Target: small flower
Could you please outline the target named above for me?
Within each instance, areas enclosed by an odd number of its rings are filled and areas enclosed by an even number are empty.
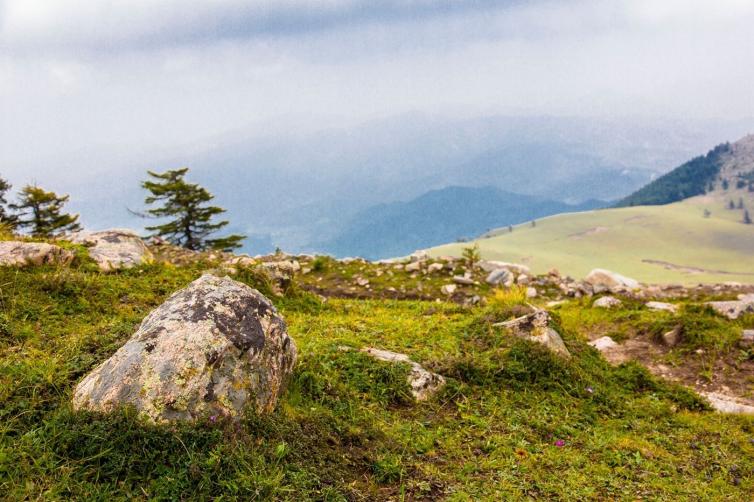
[[[561,439],[559,439],[555,441],[554,445],[557,447],[561,447],[565,446],[565,441]]]
[[[217,419],[217,415],[213,415],[209,417],[209,418],[211,422],[215,423]]]
[[[591,394],[595,393],[594,392],[594,390],[591,386],[587,386],[589,387],[586,387],[586,391]]]

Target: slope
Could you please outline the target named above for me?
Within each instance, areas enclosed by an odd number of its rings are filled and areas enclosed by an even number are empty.
[[[665,206],[639,206],[559,215],[540,220],[534,228],[526,224],[515,227],[511,233],[505,229],[493,232],[477,240],[484,258],[526,263],[536,272],[542,273],[553,267],[566,274],[581,278],[592,269],[599,267],[615,270],[648,283],[674,282],[685,283],[737,281],[754,284],[754,225],[742,224],[743,210],[727,208],[731,201],[742,201],[746,208],[754,209],[754,193],[742,190],[721,190],[709,195],[696,197]],[[455,243],[430,249],[433,255],[459,255],[468,244]],[[711,213],[705,218],[705,210]]]

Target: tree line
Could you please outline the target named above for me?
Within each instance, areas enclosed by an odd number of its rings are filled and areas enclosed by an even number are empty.
[[[145,227],[150,233],[149,237],[160,237],[177,246],[196,251],[211,250],[231,251],[241,247],[244,235],[235,234],[219,237],[214,235],[230,223],[226,220],[217,220],[227,210],[208,204],[215,198],[206,188],[186,180],[188,167],[159,173],[148,170],[148,179],[140,183],[148,193],[145,199],[146,209],[142,212],[131,212],[141,217],[159,220],[156,224]],[[69,195],[59,195],[35,185],[26,185],[19,191],[15,202],[9,202],[7,198],[12,186],[8,181],[0,177],[0,225],[11,232],[23,232],[35,238],[53,238],[80,231],[79,215],[66,213],[63,208],[69,200]]]

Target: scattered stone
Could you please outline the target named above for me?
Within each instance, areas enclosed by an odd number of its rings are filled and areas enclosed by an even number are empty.
[[[570,354],[559,334],[550,326],[551,319],[547,311],[543,310],[537,310],[534,312],[509,321],[495,324],[495,326],[503,327],[507,329],[515,336],[535,342],[540,343],[558,355],[569,358]]]
[[[11,266],[15,267],[34,266],[49,264],[67,265],[75,258],[73,253],[58,246],[45,243],[38,243],[14,241],[2,241],[0,244],[0,266]]]
[[[738,401],[734,398],[723,394],[711,392],[701,392],[700,394],[708,400],[713,409],[719,412],[729,414],[741,414],[754,415],[754,406],[742,403]]]
[[[744,294],[742,299],[737,300],[739,301],[719,301],[707,302],[706,304],[713,308],[717,313],[726,317],[731,320],[737,319],[742,315],[746,313],[754,313],[754,298],[749,299]]]
[[[457,289],[457,285],[453,284],[447,284],[442,286],[441,291],[444,294],[449,296],[455,293],[456,289]]]
[[[413,253],[409,257],[411,262],[425,261],[430,259],[430,257],[429,253],[425,250],[418,250]]]
[[[533,287],[527,287],[526,292],[527,299],[528,298],[536,298],[538,295],[537,289]]]
[[[528,275],[524,274],[522,274],[517,277],[516,282],[517,283],[521,285],[528,285],[531,281],[531,280]]]
[[[601,352],[605,352],[610,350],[619,346],[610,336],[604,336],[587,343],[596,349]]]
[[[121,405],[132,405],[143,415],[156,422],[179,420],[193,420],[212,415],[223,415],[237,419],[248,404],[252,402],[259,413],[266,413],[273,410],[296,360],[296,346],[287,333],[285,323],[269,300],[252,288],[226,277],[222,278],[206,274],[177,292],[145,318],[132,338],[111,357],[88,374],[76,387],[73,398],[73,408],[107,412]]]
[[[478,263],[478,267],[485,272],[492,272],[501,269],[505,269],[512,273],[519,274],[524,274],[528,275],[531,274],[530,268],[524,265],[500,261],[483,260]]]
[[[754,347],[754,329],[743,329],[741,340],[739,341],[739,345],[743,348],[750,348]]]
[[[672,313],[678,313],[678,306],[676,305],[664,302],[651,301],[644,304],[648,309],[658,311],[666,311]]]
[[[435,262],[437,263],[431,263],[427,268],[427,272],[430,273],[434,273],[442,271],[444,268],[444,264]]]
[[[611,296],[604,296],[594,301],[592,306],[595,308],[606,308],[608,309],[620,307],[623,303],[618,299]]]
[[[513,284],[514,280],[514,276],[508,269],[504,268],[500,268],[490,272],[484,281],[493,286],[504,285],[505,287],[509,287]]]
[[[276,293],[279,293],[283,290],[290,284],[296,272],[300,272],[301,268],[300,263],[296,260],[279,260],[281,261],[262,262],[261,265],[264,270],[268,273],[276,288]]]
[[[452,280],[456,283],[462,285],[474,285],[475,281],[470,277],[464,276],[453,276]]]
[[[638,281],[604,269],[594,269],[586,277],[585,282],[591,285],[595,294],[606,292],[616,293],[634,290],[640,287]]]
[[[369,285],[370,283],[371,282],[367,279],[362,277],[358,277],[357,279],[356,277],[356,284],[361,287],[365,287]]]
[[[405,265],[405,267],[403,267],[406,272],[417,272],[421,270],[422,266],[422,262],[418,261],[414,261]]]
[[[674,347],[680,343],[682,339],[683,325],[678,325],[670,331],[663,334],[662,339],[663,344],[668,347]]]
[[[124,229],[113,229],[96,232],[77,232],[68,238],[71,242],[87,246],[89,255],[98,265],[101,270],[107,272],[115,270],[131,268],[143,264],[150,263],[155,259],[146,245],[135,231]]]
[[[411,389],[411,392],[416,401],[424,401],[428,399],[443,387],[446,383],[444,377],[438,374],[428,371],[419,364],[413,361],[405,354],[398,353],[370,347],[367,347],[360,350],[378,360],[393,363],[404,363],[410,365],[411,369],[407,381]]]

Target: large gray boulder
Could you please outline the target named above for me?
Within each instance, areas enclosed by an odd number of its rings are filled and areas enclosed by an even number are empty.
[[[640,287],[638,281],[604,269],[594,269],[585,277],[585,282],[591,286],[595,294],[606,292],[616,293],[634,290]]]
[[[2,241],[0,244],[0,266],[11,266],[15,267],[36,266],[47,264],[53,264],[64,265],[68,264],[73,260],[74,256],[72,252],[55,245],[44,243],[25,242],[17,241]]]
[[[69,240],[74,243],[83,245],[88,247],[89,256],[96,262],[101,270],[107,272],[120,269],[131,268],[138,265],[152,262],[154,258],[147,246],[134,231],[125,229],[112,229],[95,232],[80,232],[70,235]]]
[[[193,420],[204,417],[218,416],[239,417],[244,408],[251,406],[261,413],[273,410],[296,360],[296,346],[287,333],[285,323],[269,300],[257,291],[239,282],[206,274],[175,294],[147,316],[131,339],[112,356],[86,376],[75,389],[73,401],[74,408],[98,411],[109,411],[121,405],[132,405],[143,415],[156,422],[176,420]]]
[[[708,305],[719,314],[724,316],[732,320],[738,319],[742,315],[748,313],[754,313],[754,295],[749,294],[747,295],[739,295],[739,300],[727,301],[719,301],[707,302]]]

